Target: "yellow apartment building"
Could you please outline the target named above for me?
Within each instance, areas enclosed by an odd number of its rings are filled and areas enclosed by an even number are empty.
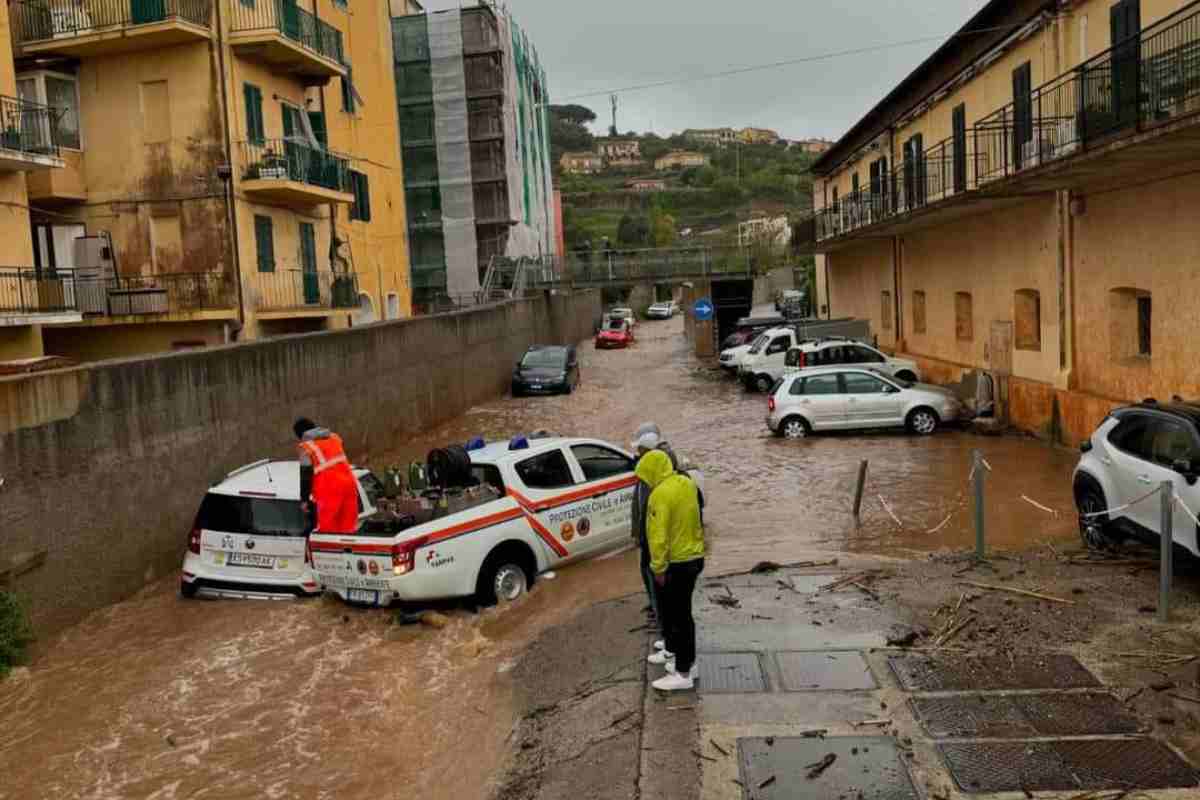
[[[777,132],[769,129],[762,129],[749,127],[740,130],[737,135],[738,140],[744,144],[775,144],[780,138]]]
[[[661,171],[707,166],[711,160],[707,154],[690,151],[675,150],[663,155],[655,160],[655,170]]]
[[[393,9],[380,0],[12,0],[10,36],[15,58],[0,79],[15,82],[15,97],[54,109],[53,137],[62,166],[26,173],[32,241],[27,263],[48,274],[68,276],[79,319],[40,326],[43,352],[85,360],[191,347],[398,318],[410,313],[408,254],[389,22]]]
[[[0,260],[0,362],[39,357],[44,354],[41,330],[47,325],[78,322],[81,318],[71,293],[70,283],[52,275],[44,275],[34,269],[32,230],[30,223],[26,177],[46,175],[65,166],[51,135],[56,122],[53,112],[48,107],[19,99],[12,52],[8,9],[0,7],[0,125],[0,228],[3,256]]]
[[[881,344],[916,358],[933,380],[954,381],[966,370],[983,369],[998,375],[1010,420],[1025,429],[1073,444],[1084,439],[1113,406],[1146,397],[1200,396],[1200,352],[1187,307],[1200,293],[1200,231],[1192,212],[1200,202],[1200,45],[1200,3],[1169,0],[998,0],[989,3],[861,119],[816,162],[814,251],[827,256],[818,274],[817,306],[832,316],[868,317]]]

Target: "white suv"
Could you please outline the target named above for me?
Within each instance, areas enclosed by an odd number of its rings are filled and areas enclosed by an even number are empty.
[[[874,369],[908,383],[919,383],[921,376],[915,361],[892,357],[869,345],[842,337],[828,337],[815,339],[797,340],[791,329],[781,329],[769,332],[777,335],[766,348],[766,353],[756,358],[742,357],[740,374],[747,387],[762,392],[768,392],[778,379],[791,372],[812,367],[841,366],[855,366]],[[776,348],[787,345],[786,353],[779,354]],[[792,335],[788,346],[789,337],[783,335],[784,330]]]
[[[815,431],[903,427],[919,435],[931,435],[943,423],[953,421],[965,416],[967,410],[951,391],[939,387],[905,382],[871,369],[854,367],[825,367],[807,369],[787,375],[779,381],[768,400],[767,426],[776,435],[792,439],[804,438]]]
[[[1099,549],[1124,536],[1157,540],[1161,533],[1161,501],[1157,495],[1145,497],[1167,480],[1173,483],[1176,497],[1194,513],[1200,512],[1200,404],[1178,402],[1163,404],[1147,402],[1114,410],[1081,447],[1082,455],[1075,471],[1073,482],[1075,501],[1080,514],[1080,534],[1086,546]],[[1196,525],[1177,502],[1172,509],[1172,535],[1175,545],[1199,556]],[[1097,513],[1131,504],[1126,508],[1106,514]]]
[[[301,508],[299,493],[299,461],[260,461],[242,467],[209,489],[202,502],[189,537],[182,570],[181,595],[191,598],[199,593],[247,597],[315,594],[322,591],[307,548],[309,522]],[[359,484],[359,522],[374,514],[384,486],[369,470],[353,468]]]

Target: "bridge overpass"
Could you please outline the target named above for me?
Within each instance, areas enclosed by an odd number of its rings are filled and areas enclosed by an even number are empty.
[[[706,280],[753,280],[756,256],[747,249],[736,247],[692,247],[680,248],[602,251],[586,254],[572,253],[565,257],[547,257],[532,259],[494,259],[484,280],[483,291],[487,293],[499,288],[511,289],[515,293],[525,289],[545,290],[556,289],[625,288],[640,284],[676,284]]]

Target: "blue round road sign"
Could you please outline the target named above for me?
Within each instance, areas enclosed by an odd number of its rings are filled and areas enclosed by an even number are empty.
[[[693,308],[695,318],[699,321],[707,321],[713,318],[714,308],[710,300],[705,298],[696,301]]]

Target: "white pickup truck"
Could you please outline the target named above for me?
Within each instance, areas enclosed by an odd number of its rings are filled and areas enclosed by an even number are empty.
[[[487,498],[478,504],[388,535],[314,533],[310,538],[313,565],[325,589],[352,603],[385,606],[397,601],[419,601],[475,595],[483,605],[519,597],[541,572],[616,548],[629,541],[635,462],[632,456],[602,441],[578,438],[516,438],[510,442],[492,443],[470,452],[473,478],[493,490],[480,495]]]

